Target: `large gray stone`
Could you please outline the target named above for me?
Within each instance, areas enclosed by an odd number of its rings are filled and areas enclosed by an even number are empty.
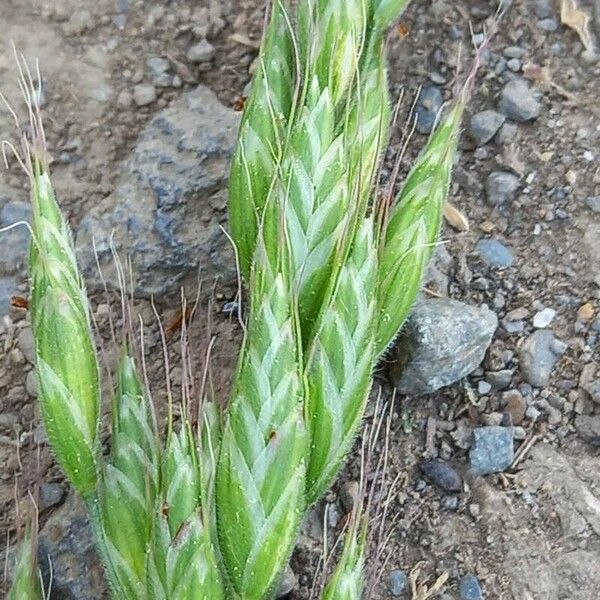
[[[141,134],[131,157],[124,165],[115,191],[84,218],[77,234],[77,249],[82,267],[90,287],[100,287],[101,283],[95,262],[93,247],[94,240],[105,276],[112,287],[118,284],[110,248],[111,239],[122,261],[131,258],[137,293],[141,295],[165,295],[177,293],[182,285],[191,292],[195,291],[199,274],[210,285],[216,276],[226,284],[235,282],[235,263],[230,245],[221,227],[227,227],[226,190],[230,160],[236,139],[239,116],[221,104],[212,91],[203,86],[199,86],[156,115]]]
[[[496,315],[486,307],[471,306],[455,300],[447,299],[424,300],[418,304],[398,340],[390,373],[395,384],[400,392],[414,394],[426,394],[458,381],[466,376],[479,366],[491,341],[498,323]]]
[[[64,504],[51,515],[40,533],[39,540],[38,556],[44,580],[48,582],[52,574],[52,600],[96,600],[109,598],[107,586],[102,565],[96,552],[94,538],[82,503],[74,493],[70,492]]]

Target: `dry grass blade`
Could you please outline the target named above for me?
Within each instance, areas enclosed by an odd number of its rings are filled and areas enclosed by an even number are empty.
[[[409,574],[409,581],[411,589],[411,600],[428,600],[436,596],[441,591],[442,591],[449,577],[448,572],[445,572],[437,578],[437,579],[430,588],[426,582],[419,583],[419,580],[423,563],[418,563]]]
[[[596,52],[596,45],[594,37],[590,27],[591,19],[590,15],[584,10],[578,6],[576,0],[561,0],[561,22],[565,25],[572,29],[578,34],[583,45],[588,53],[593,54]]]

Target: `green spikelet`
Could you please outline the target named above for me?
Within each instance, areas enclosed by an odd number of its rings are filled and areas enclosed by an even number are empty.
[[[317,12],[314,45],[315,62],[312,70],[318,78],[321,89],[329,88],[331,95],[333,106],[337,108],[346,102],[346,93],[356,79],[359,62],[367,30],[368,8],[368,0],[317,0],[315,8]]]
[[[385,230],[380,261],[380,280],[379,285],[381,312],[377,337],[377,354],[382,353],[393,340],[408,315],[418,292],[425,268],[437,241],[441,224],[443,209],[451,180],[452,167],[459,135],[463,105],[460,101],[449,113],[436,130],[409,175],[393,207]]]
[[[41,408],[49,440],[60,464],[76,489],[84,496],[92,492],[97,482],[97,467],[99,408],[99,376],[95,350],[92,340],[87,299],[83,283],[77,269],[70,232],[58,208],[48,174],[36,160],[32,180],[33,232],[30,260],[32,326],[36,349]]]
[[[43,600],[45,596],[43,592],[41,581],[41,576],[37,564],[36,556],[37,548],[34,535],[32,533],[32,527],[29,526],[21,543],[15,566],[12,586],[8,594],[7,600]]]
[[[229,188],[229,213],[231,232],[237,248],[241,269],[245,279],[249,280],[251,263],[262,213],[281,159],[287,136],[288,122],[292,108],[296,84],[295,62],[292,35],[289,28],[287,13],[287,1],[275,0],[272,10],[271,21],[261,49],[260,64],[253,81],[252,91],[241,124],[237,149],[233,158]]]
[[[322,596],[322,600],[361,600],[363,596],[364,582],[364,568],[366,537],[366,524],[359,531],[354,523],[348,530],[344,542],[344,548],[338,564],[326,586]]]
[[[159,481],[159,452],[156,434],[153,429],[149,407],[144,397],[133,359],[126,354],[120,363],[113,419],[112,451],[111,462],[105,466],[98,494],[101,508],[102,527],[109,556],[108,568],[114,571],[112,579],[118,581],[122,591],[129,598],[143,598],[146,591],[146,564],[152,536]]]
[[[390,26],[401,14],[409,3],[410,0],[372,0],[372,3],[374,11],[374,22],[376,26],[381,29],[384,29]]]
[[[307,416],[310,434],[310,460],[307,475],[307,496],[309,503],[315,502],[330,484],[351,445],[362,417],[371,382],[371,377],[374,360],[374,348],[375,318],[377,314],[375,287],[377,280],[377,254],[373,236],[373,221],[367,218],[362,224],[347,262],[340,272],[338,285],[329,306],[323,313],[320,327],[308,355],[307,379],[308,383]]]
[[[329,88],[320,91],[316,77],[312,83],[307,105],[302,108],[294,128],[289,150],[283,166],[284,177],[277,200],[280,209],[271,213],[275,222],[267,222],[267,232],[274,232],[264,240],[273,265],[278,261],[279,248],[276,239],[277,223],[281,210],[285,218],[292,262],[293,293],[298,299],[301,320],[304,324],[313,322],[321,306],[325,289],[332,271],[336,245],[344,229],[348,198],[347,168],[344,153],[344,136],[336,134],[335,114]]]
[[[210,506],[205,506],[202,494],[202,478],[198,452],[190,428],[185,425],[179,435],[171,434],[165,453],[163,468],[163,487],[161,501],[156,518],[156,524],[153,557],[154,564],[149,565],[150,586],[156,599],[174,600],[220,600],[224,598],[224,589],[211,538],[209,515]]]
[[[306,437],[302,411],[302,388],[290,293],[281,273],[272,274],[263,252],[257,255],[251,289],[252,293],[249,325],[229,410],[229,418],[224,431],[216,482],[217,521],[221,553],[232,587],[243,600],[260,600],[272,593],[293,547],[296,532],[304,505]]]

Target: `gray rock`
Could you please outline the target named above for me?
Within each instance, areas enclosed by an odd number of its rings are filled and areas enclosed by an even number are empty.
[[[156,90],[155,86],[151,84],[139,84],[134,87],[133,95],[133,99],[136,105],[140,107],[146,106],[151,104],[155,101],[157,97]]]
[[[476,246],[476,251],[483,260],[489,265],[494,267],[505,268],[509,267],[513,264],[514,258],[510,250],[503,244],[497,240],[484,238],[486,239],[480,239]]]
[[[0,253],[0,273],[5,275],[17,273],[20,267],[26,264],[28,253],[30,235],[29,231],[25,225],[20,225],[0,234],[0,243],[2,250]],[[13,225],[19,222],[30,222],[31,213],[30,204],[16,201],[8,201],[0,197],[0,229]]]
[[[152,76],[153,84],[158,87],[168,87],[172,84],[173,78],[169,72],[170,68],[170,64],[169,60],[161,57],[151,57],[147,59],[146,63]]]
[[[27,360],[30,364],[34,364],[35,360],[35,348],[33,336],[32,331],[30,327],[27,327],[20,330],[17,339],[17,346],[21,351]]]
[[[460,600],[483,600],[483,595],[479,581],[474,575],[467,575],[462,577],[459,583],[459,590]]]
[[[208,42],[207,40],[203,39],[197,44],[193,46],[188,50],[187,57],[191,62],[196,64],[208,62],[212,60],[214,56],[216,51],[213,45]]]
[[[575,420],[575,425],[578,435],[583,439],[592,445],[600,447],[600,415],[595,415],[591,416],[585,415],[578,415]]]
[[[26,378],[25,387],[26,391],[32,398],[36,398],[38,393],[37,386],[37,377],[34,370],[30,370],[27,374]]]
[[[148,68],[153,77],[158,77],[169,71],[170,67],[170,63],[168,59],[160,57],[149,57],[146,61]]]
[[[493,171],[488,177],[486,183],[487,202],[493,206],[501,205],[513,199],[519,187],[519,178],[511,173],[503,171]]]
[[[277,599],[285,598],[293,591],[298,587],[298,581],[295,573],[288,564],[285,569],[281,577],[277,594]]]
[[[79,600],[108,598],[108,591],[102,565],[97,555],[92,532],[82,503],[71,491],[63,505],[56,509],[45,524],[39,537],[38,557],[43,578],[47,583],[52,573],[52,598],[58,600]]]
[[[600,213],[600,196],[591,196],[586,199],[586,205],[594,212]]]
[[[438,87],[431,85],[423,88],[420,94],[416,109],[416,128],[419,133],[426,134],[431,133],[443,103],[443,97],[442,93]]]
[[[551,18],[546,18],[542,19],[537,22],[537,27],[543,31],[552,32],[556,31],[558,28],[558,23],[555,19],[550,17]]]
[[[474,115],[470,122],[469,133],[476,143],[480,146],[485,144],[491,140],[506,120],[505,116],[493,110],[484,110]]]
[[[588,383],[583,386],[584,389],[589,395],[592,400],[600,405],[600,378],[595,380]]]
[[[391,594],[395,597],[399,597],[405,595],[408,591],[408,578],[405,572],[400,570],[394,570],[390,572],[388,579],[388,587]]]
[[[534,315],[533,320],[533,326],[537,329],[543,329],[548,327],[553,321],[556,314],[556,310],[547,307],[539,311]]]
[[[550,330],[537,330],[523,343],[519,351],[520,369],[525,381],[535,387],[542,387],[548,384],[552,371],[557,360],[566,351],[566,345],[555,338],[553,334]]]
[[[423,301],[416,306],[410,319],[400,336],[396,348],[396,360],[392,362],[390,374],[396,386],[401,393],[426,394],[458,381],[469,374],[479,366],[490,343],[497,326],[497,316],[486,307],[471,306],[452,299],[433,299]]]
[[[459,500],[458,496],[454,495],[449,495],[443,497],[441,504],[443,508],[449,511],[453,512],[458,510],[459,504]]]
[[[480,380],[478,383],[478,393],[482,395],[485,395],[489,393],[492,389],[492,385],[488,382],[484,380]]]
[[[506,122],[500,129],[496,137],[497,142],[504,145],[510,144],[516,141],[516,139],[518,132],[518,128],[516,124]]]
[[[520,59],[526,54],[526,50],[524,48],[517,46],[511,46],[504,48],[503,53],[504,56],[509,59],[515,58]]]
[[[0,317],[1,317],[9,313],[11,305],[11,297],[15,294],[16,288],[15,280],[11,277],[0,277]]]
[[[40,510],[43,511],[57,506],[61,503],[65,496],[65,489],[63,485],[58,483],[43,483],[40,487]]]
[[[513,371],[509,369],[498,371],[488,371],[485,373],[486,379],[492,386],[493,389],[497,390],[501,390],[505,389],[510,385],[512,381]]]
[[[508,82],[503,89],[501,95],[499,103],[499,110],[509,118],[513,120],[523,122],[535,119],[540,115],[541,109],[541,105],[535,96],[532,90],[524,79],[517,77]]]
[[[424,476],[443,490],[452,492],[462,490],[462,479],[459,473],[448,463],[440,459],[431,459],[422,462],[419,467]]]
[[[540,19],[547,18],[551,16],[553,11],[552,8],[552,0],[535,0],[534,5],[534,11],[536,16]]]
[[[77,234],[77,247],[81,265],[91,287],[100,289],[101,283],[95,264],[92,240],[95,239],[101,264],[110,285],[116,287],[118,282],[110,250],[111,233],[115,247],[123,260],[128,253],[132,262],[138,293],[144,296],[178,294],[181,286],[195,294],[199,269],[204,282],[211,282],[218,276],[226,285],[235,283],[235,263],[229,243],[220,226],[227,227],[226,203],[227,199],[226,184],[240,116],[223,106],[209,88],[199,86],[156,115],[139,137],[132,155],[124,164],[114,192],[85,216]]]
[[[518,58],[513,58],[507,61],[507,66],[511,71],[515,72],[519,72],[521,68],[521,62]]]
[[[490,426],[473,429],[473,441],[469,453],[469,460],[472,471],[478,475],[484,475],[497,472],[501,472],[508,468],[512,462],[514,457],[514,447],[512,427]]]

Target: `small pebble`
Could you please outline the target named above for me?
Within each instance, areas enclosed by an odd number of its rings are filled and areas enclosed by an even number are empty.
[[[392,570],[388,578],[388,585],[390,593],[395,597],[399,597],[405,594],[408,590],[408,580],[407,576],[405,572],[400,570]]]
[[[536,313],[533,318],[533,326],[537,329],[544,329],[548,327],[552,322],[556,314],[555,310],[551,308],[544,308],[544,309]]]
[[[484,475],[497,472],[501,472],[508,468],[512,462],[514,457],[514,448],[512,427],[490,426],[473,429],[473,442],[469,454],[469,459],[470,465],[474,473],[478,475]]]
[[[513,58],[507,61],[507,66],[511,71],[515,72],[519,72],[521,68],[521,62],[518,58]]]
[[[187,53],[187,57],[192,63],[197,64],[208,62],[212,60],[216,52],[214,46],[204,39],[190,48]]]
[[[556,31],[558,28],[558,24],[556,20],[552,18],[547,18],[537,21],[537,27],[543,31],[552,32]]]
[[[437,486],[446,491],[460,491],[462,488],[462,479],[458,472],[453,467],[443,460],[437,459],[431,459],[421,463],[419,467],[424,476]]]
[[[588,206],[590,208],[595,212],[600,212],[600,196],[589,196],[591,197],[587,198],[585,202]]]
[[[594,309],[592,303],[586,303],[580,307],[577,313],[577,319],[583,322],[587,322],[593,319],[594,315]]]
[[[444,496],[441,503],[443,508],[449,511],[454,512],[458,510],[459,504],[459,498],[455,495],[451,495],[447,496]]]
[[[156,90],[155,86],[151,84],[139,84],[134,87],[133,96],[134,101],[137,106],[141,107],[146,106],[151,104],[155,101],[157,97]]]
[[[65,494],[65,488],[60,483],[43,483],[40,487],[40,509],[43,511],[56,506],[60,504],[64,498]]]
[[[476,246],[476,250],[480,257],[489,265],[494,267],[505,268],[509,267],[514,263],[514,258],[510,250],[503,244],[497,240],[491,239],[481,239]]]
[[[517,121],[523,122],[535,119],[541,114],[541,105],[535,96],[533,90],[525,80],[517,76],[506,84],[501,93],[499,104],[500,111],[510,119]]]
[[[488,177],[486,183],[487,202],[494,206],[502,205],[508,201],[513,200],[519,187],[519,178],[511,173],[503,171],[493,171]],[[503,124],[501,122],[499,126]]]
[[[469,133],[476,143],[480,146],[485,144],[491,140],[506,120],[505,116],[493,110],[484,110],[474,115],[471,119],[469,129]]]
[[[417,121],[416,126],[417,131],[422,134],[427,134],[431,132],[443,103],[443,98],[442,93],[438,87],[432,85],[424,87],[420,94],[416,109],[416,117]]]
[[[484,380],[480,380],[478,383],[478,393],[481,395],[486,395],[491,391],[492,387],[492,385],[488,382]]]
[[[459,590],[460,600],[483,600],[483,595],[479,581],[475,576],[469,574],[460,579],[459,586]]]

